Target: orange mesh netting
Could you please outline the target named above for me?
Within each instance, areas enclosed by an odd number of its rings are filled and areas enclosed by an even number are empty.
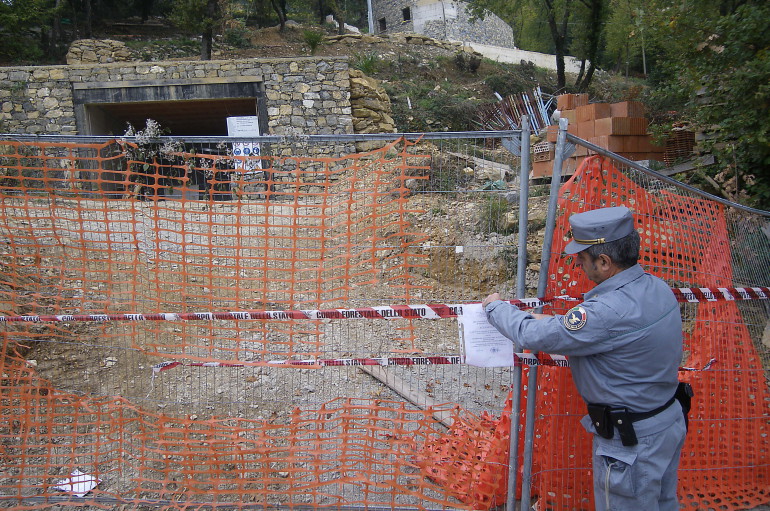
[[[357,367],[269,367],[270,362],[429,352],[456,345],[457,326],[455,321],[292,319],[288,316],[179,321],[172,314],[205,311],[297,310],[419,303],[434,284],[426,276],[430,249],[441,233],[415,230],[410,219],[426,213],[409,200],[409,187],[427,190],[438,159],[433,148],[403,139],[368,152],[332,149],[345,157],[295,156],[282,144],[263,145],[261,157],[235,158],[219,148],[160,147],[116,141],[90,144],[4,141],[0,146],[0,227],[6,242],[0,246],[0,315],[168,313],[168,320],[5,322],[0,367],[0,457],[0,500],[17,509],[43,508],[68,499],[109,509],[118,503],[180,509],[207,507],[245,508],[271,506],[487,509],[505,502],[510,429],[509,368],[496,374],[457,364],[440,373],[435,366],[383,369],[397,394],[412,395],[409,403],[396,399]],[[767,501],[766,383],[739,305],[720,302],[700,305],[686,324],[687,365],[700,366],[713,356],[719,361],[712,371],[685,373],[704,399],[696,399],[682,470],[682,497],[686,503],[734,508]],[[595,157],[564,186],[554,254],[563,248],[567,214],[599,205],[629,205],[644,228],[645,266],[675,285],[732,285],[731,266],[723,256],[731,247],[721,206],[664,191],[648,192]],[[589,436],[576,428],[581,409],[567,369],[541,368],[533,494],[553,509],[591,508]],[[567,261],[554,257],[548,294],[577,294],[588,286]],[[86,497],[72,497],[77,481],[87,487]],[[470,398],[456,389],[484,389]]]
[[[681,460],[679,496],[685,508],[746,509],[770,501],[770,459],[767,416],[770,411],[770,397],[761,361],[736,302],[705,302],[697,305],[697,313],[685,315],[685,366],[703,368],[712,357],[717,361],[709,371],[680,372],[680,379],[691,382],[696,392],[690,417],[690,427]],[[664,279],[674,287],[730,287],[735,285],[730,262],[730,246],[724,207],[717,203],[698,198],[689,198],[667,190],[647,191],[620,172],[606,159],[591,156],[561,188],[557,222],[549,271],[550,278],[547,295],[579,296],[593,286],[580,271],[576,273],[571,259],[560,256],[569,238],[567,218],[574,213],[596,208],[625,205],[632,209],[642,240],[641,264],[650,272]],[[590,464],[592,442],[577,421],[584,413],[583,404],[566,371],[543,366],[540,373],[537,409],[545,417],[536,424],[539,438],[535,452],[536,487],[533,491],[550,509],[593,509]]]
[[[449,491],[425,479],[414,461],[419,447],[443,429],[433,415],[451,411],[457,405],[437,405],[422,409],[380,397],[357,371],[317,377],[321,371],[258,367],[270,361],[420,351],[418,331],[412,319],[393,320],[375,327],[388,344],[329,320],[236,319],[227,321],[178,321],[6,323],[3,334],[0,450],[5,468],[0,478],[0,498],[20,509],[42,507],[68,495],[56,486],[99,480],[87,497],[108,509],[114,502],[153,503],[179,509],[207,504],[234,507],[274,505],[344,506],[463,507]],[[1,258],[0,307],[4,315],[145,313],[277,309],[315,309],[347,305],[411,303],[425,285],[414,281],[427,256],[414,250],[426,237],[411,230],[405,182],[426,180],[431,158],[404,139],[375,150],[342,158],[270,156],[247,160],[181,148],[158,150],[131,144],[3,143],[0,223],[5,239]],[[241,364],[249,370],[193,368],[156,373],[152,368],[165,361]],[[333,397],[339,380],[358,385],[353,397]],[[291,406],[306,395],[318,395],[318,406]],[[285,150],[276,143],[271,152],[281,154]]]

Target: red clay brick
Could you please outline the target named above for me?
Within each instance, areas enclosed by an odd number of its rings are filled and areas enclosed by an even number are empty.
[[[591,104],[579,106],[575,109],[577,114],[577,119],[578,123],[609,117],[611,116],[611,108],[609,103],[591,103]]]
[[[645,107],[641,102],[635,101],[623,101],[625,102],[611,103],[611,115],[614,117],[645,117]]]

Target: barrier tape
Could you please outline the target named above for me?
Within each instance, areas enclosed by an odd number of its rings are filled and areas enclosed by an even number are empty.
[[[717,288],[671,288],[679,302],[687,302],[694,303],[703,302],[726,301],[767,299],[770,294],[770,287],[756,287],[724,288],[721,287]]]
[[[421,305],[399,305],[349,309],[299,310],[280,311],[272,310],[220,312],[132,314],[55,315],[33,316],[0,316],[0,322],[70,322],[87,321],[96,322],[119,321],[151,321],[230,320],[279,320],[302,319],[316,320],[325,319],[437,319],[461,316],[463,304],[423,304]],[[536,298],[525,298],[509,301],[522,308],[535,308],[544,306],[551,302]],[[565,299],[569,297],[558,297]]]
[[[310,320],[333,319],[437,319],[455,317],[463,314],[462,308],[465,304],[424,304],[420,305],[399,305],[349,309],[299,310],[280,311],[276,310],[240,311],[226,312],[160,313],[145,314],[137,313],[111,314],[67,315],[42,315],[0,316],[0,322],[90,322],[135,321],[256,320],[289,320],[306,319]],[[770,287],[747,287],[743,288],[671,288],[679,302],[697,303],[702,302],[754,300],[764,300],[770,298]],[[550,304],[553,300],[580,301],[581,298],[563,295],[547,298],[526,298],[510,300],[508,302],[524,309],[537,308]]]
[[[179,366],[200,367],[245,367],[254,366],[301,367],[361,366],[401,366],[424,365],[448,365],[465,364],[465,357],[461,355],[438,355],[434,356],[350,358],[265,361],[259,361],[239,363],[205,362],[186,363],[179,361],[167,361],[156,364],[152,367],[153,375]],[[570,367],[568,359],[564,356],[541,353],[514,353],[514,366],[535,366]],[[710,369],[717,359],[713,358],[702,368],[680,367],[679,371],[704,371]]]

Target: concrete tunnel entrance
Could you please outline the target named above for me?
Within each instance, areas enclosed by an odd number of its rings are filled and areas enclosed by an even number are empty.
[[[79,133],[92,136],[122,136],[131,124],[136,130],[144,129],[148,118],[158,122],[164,135],[228,137],[227,117],[257,116],[261,134],[266,134],[267,112],[263,83],[256,77],[232,77],[218,81],[210,80],[185,80],[94,82],[73,84],[73,94],[76,120]],[[119,191],[125,186],[116,182],[118,175],[101,171],[104,191]],[[173,196],[173,187],[160,187],[156,186],[143,188],[152,191],[154,195]],[[216,198],[221,201],[229,198],[229,187],[218,182]],[[191,177],[190,183],[202,190],[210,188],[210,184],[199,176]],[[212,144],[196,149],[201,152],[215,151]],[[219,172],[216,177],[222,179],[228,172]]]

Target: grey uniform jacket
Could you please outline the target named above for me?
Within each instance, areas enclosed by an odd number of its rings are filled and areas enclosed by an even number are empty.
[[[485,310],[490,323],[524,349],[568,356],[573,378],[578,391],[586,402],[616,406],[624,406],[633,412],[650,411],[666,403],[675,393],[678,382],[678,369],[682,361],[682,326],[679,305],[669,286],[662,280],[647,273],[637,264],[604,281],[585,294],[585,301],[565,314],[539,320],[509,303],[500,300],[490,303]],[[670,412],[662,415],[676,417]]]

